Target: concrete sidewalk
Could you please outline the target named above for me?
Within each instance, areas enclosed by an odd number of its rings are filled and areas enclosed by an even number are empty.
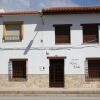
[[[52,95],[60,96],[58,95],[63,96],[94,96],[92,97],[96,96],[100,97],[100,90],[99,89],[97,90],[73,90],[67,91],[69,90],[63,91],[61,90],[63,89],[54,89],[56,90],[51,90],[47,91],[49,90],[45,90],[31,91],[0,91],[0,96],[33,96],[37,95],[35,96],[40,95],[46,95],[44,96],[49,95],[53,96]]]

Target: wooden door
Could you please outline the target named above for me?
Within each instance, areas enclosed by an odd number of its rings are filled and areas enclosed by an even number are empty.
[[[52,87],[64,87],[64,59],[50,59],[50,63],[49,74],[49,86]]]

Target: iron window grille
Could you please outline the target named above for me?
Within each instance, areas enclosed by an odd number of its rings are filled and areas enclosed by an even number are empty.
[[[27,59],[10,59],[8,65],[9,66],[8,71],[8,76],[10,81],[23,81],[27,80],[27,71],[26,73],[27,69]]]

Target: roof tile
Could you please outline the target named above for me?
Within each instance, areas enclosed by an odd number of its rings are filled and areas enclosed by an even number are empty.
[[[100,6],[83,6],[79,7],[54,7],[43,9],[42,11],[44,15],[55,14],[78,14],[91,13],[100,13]]]
[[[18,11],[20,12],[16,11],[18,12],[0,12],[0,15],[17,15],[30,14],[39,14],[39,12],[37,11]]]

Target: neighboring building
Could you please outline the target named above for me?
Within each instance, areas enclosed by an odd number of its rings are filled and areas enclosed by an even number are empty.
[[[13,12],[0,12],[0,60],[1,64],[0,69],[0,91],[57,91],[60,87],[61,91],[78,91],[83,90],[90,91],[94,91],[100,90],[100,33],[100,6],[92,6],[88,7],[58,7],[43,9],[42,12],[33,11]]]

